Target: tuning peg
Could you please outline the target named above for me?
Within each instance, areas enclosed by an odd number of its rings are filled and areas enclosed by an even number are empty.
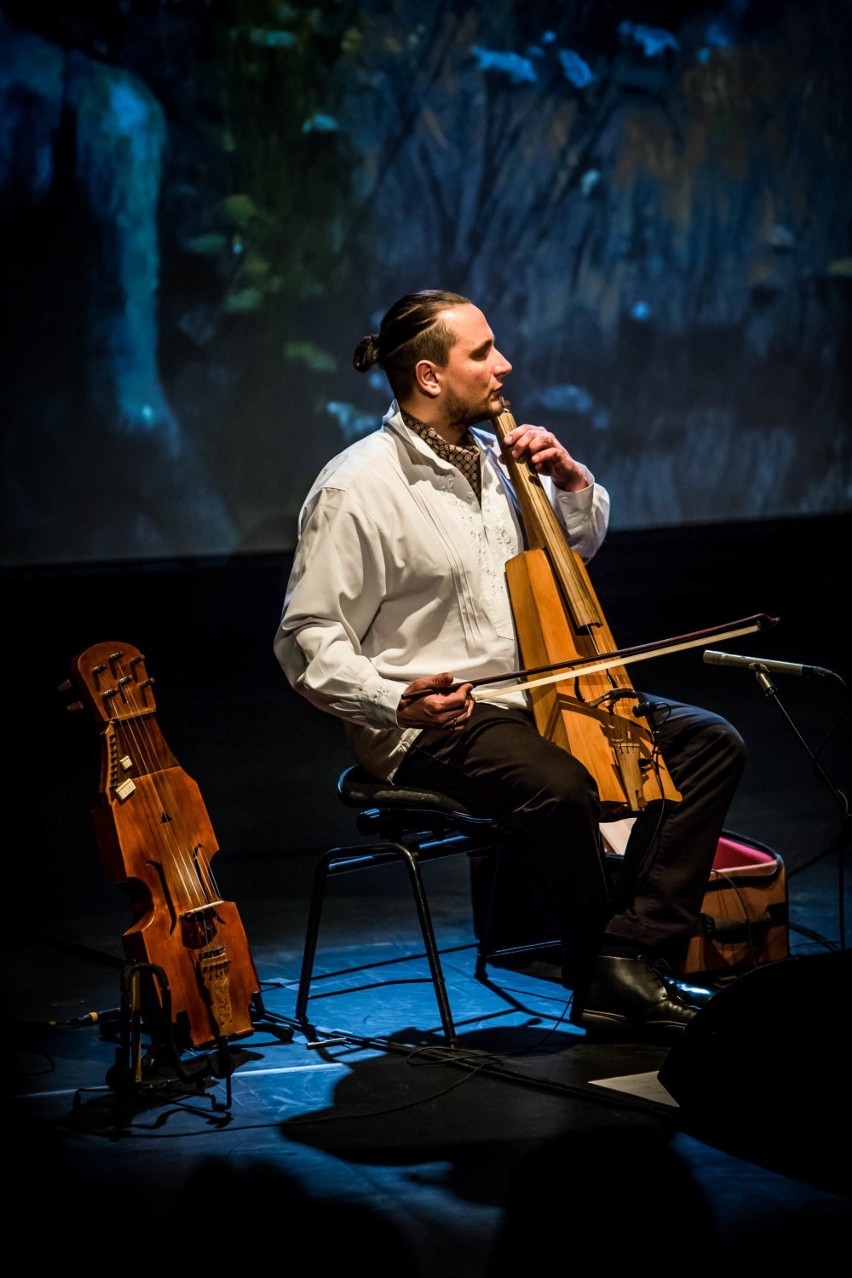
[[[68,703],[65,707],[66,711],[80,711],[85,709],[84,703],[79,700]],[[57,692],[64,693],[71,691],[73,687],[71,680],[66,679],[57,686]]]

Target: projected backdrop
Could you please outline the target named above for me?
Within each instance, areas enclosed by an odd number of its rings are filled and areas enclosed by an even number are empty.
[[[424,287],[452,288],[481,304],[515,370],[506,386],[516,418],[551,425],[612,491],[614,529],[840,512],[850,506],[848,377],[850,276],[850,6],[841,3],[460,3],[395,0],[326,3],[121,3],[4,6],[0,24],[0,169],[4,238],[4,562],[35,565],[276,551],[292,547],[296,511],[313,476],[331,453],[377,424],[390,399],[382,378],[369,382],[350,367],[353,347],[401,293]]]

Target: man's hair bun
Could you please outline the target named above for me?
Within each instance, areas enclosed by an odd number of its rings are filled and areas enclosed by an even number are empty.
[[[353,356],[354,367],[361,372],[368,372],[378,361],[378,345],[376,335],[371,334],[364,337],[356,346]]]

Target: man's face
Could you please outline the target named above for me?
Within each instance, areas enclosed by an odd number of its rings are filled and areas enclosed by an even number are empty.
[[[502,410],[502,383],[513,367],[495,347],[493,334],[482,312],[472,304],[445,311],[442,318],[457,339],[450,351],[447,365],[437,371],[442,384],[441,408],[447,422],[462,429],[493,417]]]

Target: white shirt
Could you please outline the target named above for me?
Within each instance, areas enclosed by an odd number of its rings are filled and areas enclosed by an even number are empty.
[[[404,423],[395,401],[384,417],[381,429],[353,443],[325,466],[311,488],[300,513],[298,541],[273,650],[291,686],[320,709],[342,718],[355,760],[377,778],[390,779],[420,729],[399,727],[396,714],[401,694],[414,678],[450,671],[457,682],[510,673],[521,664],[503,565],[523,550],[523,536],[511,488],[494,435],[479,428],[471,431],[482,453],[482,503],[456,467],[442,459]],[[577,493],[560,492],[545,478],[546,489],[571,546],[588,562],[601,545],[608,526],[609,496],[596,482]],[[526,693],[516,692],[499,704],[527,705]]]

